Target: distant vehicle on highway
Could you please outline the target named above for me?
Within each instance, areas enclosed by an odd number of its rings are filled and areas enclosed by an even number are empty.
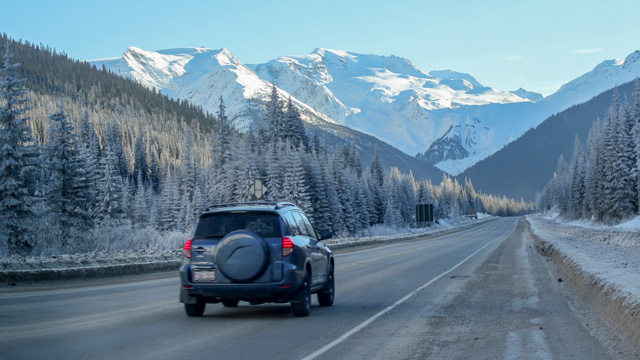
[[[227,307],[236,307],[241,300],[253,304],[290,302],[294,316],[308,316],[311,308],[311,295],[316,292],[320,306],[332,306],[335,298],[334,258],[332,252],[320,241],[332,237],[331,231],[325,230],[318,232],[299,208],[289,202],[250,202],[215,205],[209,208],[200,217],[192,239],[187,240],[183,248],[183,262],[180,269],[181,286],[180,291],[180,302],[184,304],[187,316],[202,316],[207,303],[221,303]]]

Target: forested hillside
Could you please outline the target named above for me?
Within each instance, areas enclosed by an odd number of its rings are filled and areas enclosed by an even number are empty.
[[[556,171],[545,187],[537,201],[540,208],[556,207],[560,214],[571,219],[580,219],[593,220],[610,224],[615,224],[638,215],[640,200],[638,169],[640,165],[640,80],[635,80],[633,97],[621,96],[619,91],[615,89],[608,109],[603,119],[598,119],[591,128],[585,145],[576,136],[571,157],[568,161],[562,155],[558,158]]]
[[[598,118],[603,119],[606,113],[614,93],[613,89],[600,94],[586,103],[573,106],[548,118],[536,128],[528,131],[521,137],[494,154],[463,172],[458,178],[463,179],[467,177],[472,178],[477,188],[489,193],[518,198],[522,197],[527,201],[533,201],[555,171],[558,157],[562,154],[565,159],[569,159],[573,151],[574,140],[576,135],[582,143],[586,143],[589,130],[593,124]],[[631,99],[633,91],[633,82],[620,85],[617,90],[621,99],[627,98]]]
[[[438,218],[458,217],[471,207],[502,215],[512,215],[527,211],[531,204],[476,193],[469,179],[463,185],[445,175],[437,187],[428,180],[416,181],[411,173],[403,174],[396,168],[384,172],[378,151],[374,151],[373,161],[363,164],[355,145],[332,145],[322,133],[308,134],[291,100],[278,98],[276,90],[264,107],[264,127],[241,135],[230,126],[222,100],[215,116],[183,102],[176,102],[118,76],[73,60],[48,48],[10,40],[4,36],[0,45],[4,55],[0,69],[0,234],[0,257],[15,254],[57,254],[92,251],[114,251],[128,249],[178,248],[194,226],[197,216],[210,204],[251,200],[249,187],[257,177],[267,185],[266,200],[291,200],[305,210],[317,227],[346,235],[376,226],[405,227],[413,225],[414,205],[419,202],[435,204]]]

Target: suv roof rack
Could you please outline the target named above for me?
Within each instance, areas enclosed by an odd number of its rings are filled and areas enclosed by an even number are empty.
[[[259,205],[274,206],[276,210],[283,208],[287,206],[296,206],[290,202],[283,202],[261,201],[254,201],[252,202],[242,202],[228,203],[211,205],[206,208],[206,211],[212,210],[216,208],[228,207],[247,206]]]

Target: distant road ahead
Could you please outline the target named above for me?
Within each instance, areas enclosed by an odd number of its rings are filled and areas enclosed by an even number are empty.
[[[336,301],[333,307],[320,308],[315,300],[309,318],[293,318],[289,305],[266,305],[252,306],[242,302],[238,308],[225,308],[220,304],[208,304],[203,318],[188,318],[178,300],[179,281],[177,275],[161,279],[112,285],[0,295],[0,359],[306,359],[491,358],[562,358],[601,359],[606,357],[598,344],[576,321],[553,283],[553,279],[535,251],[529,248],[531,240],[524,233],[524,221],[517,218],[507,218],[482,224],[467,230],[417,241],[399,243],[337,254],[336,259]]]

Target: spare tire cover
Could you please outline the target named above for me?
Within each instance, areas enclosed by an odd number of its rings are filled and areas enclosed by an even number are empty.
[[[239,230],[230,233],[223,238],[217,247],[216,256],[216,263],[220,271],[228,278],[237,282],[249,282],[259,277],[265,270],[268,264],[269,258],[269,252],[267,244],[256,234],[252,232],[244,230]]]

